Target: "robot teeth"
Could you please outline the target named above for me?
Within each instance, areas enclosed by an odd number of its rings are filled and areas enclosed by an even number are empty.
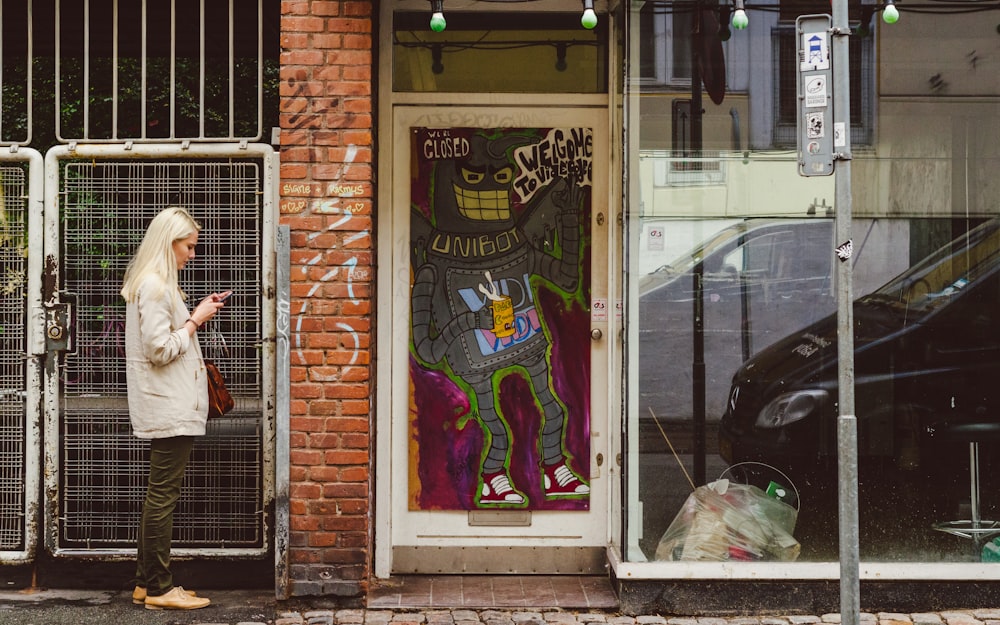
[[[495,190],[477,191],[455,186],[456,201],[460,212],[465,218],[476,220],[492,221],[507,220],[511,215],[509,201],[509,195],[507,190]]]

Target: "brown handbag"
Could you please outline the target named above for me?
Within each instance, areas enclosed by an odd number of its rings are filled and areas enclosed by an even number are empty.
[[[231,411],[235,407],[235,402],[228,390],[223,377],[217,366],[210,359],[204,362],[207,374],[208,384],[209,411],[208,418],[217,418],[222,416]]]

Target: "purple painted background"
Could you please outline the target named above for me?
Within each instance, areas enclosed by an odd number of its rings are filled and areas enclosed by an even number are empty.
[[[477,418],[472,413],[467,390],[443,370],[425,370],[413,356],[411,344],[410,371],[410,510],[465,510],[478,508],[476,498],[486,434]],[[590,196],[580,213],[581,233],[581,288],[574,294],[562,293],[544,280],[533,278],[542,323],[551,345],[549,362],[552,391],[567,409],[563,444],[570,468],[589,483],[590,433],[590,326],[589,311],[590,257]],[[524,370],[515,367],[494,375],[500,379],[498,409],[510,429],[511,445],[509,471],[513,487],[528,498],[527,510],[589,510],[589,498],[546,500],[543,494],[540,460],[540,430],[542,417]],[[433,178],[433,163],[421,158],[415,148],[411,153],[415,161],[411,183],[411,206],[430,218],[430,182]],[[549,129],[512,129],[508,132],[544,137]],[[477,131],[473,129],[450,129],[453,136]],[[526,208],[514,197],[513,208],[516,213]]]

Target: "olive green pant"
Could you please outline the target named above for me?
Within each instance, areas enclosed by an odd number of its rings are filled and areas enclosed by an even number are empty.
[[[180,495],[182,481],[192,450],[194,439],[191,435],[151,440],[150,445],[149,480],[139,528],[137,551],[136,585],[147,589],[147,596],[159,596],[169,591],[174,586],[170,569],[170,555],[173,530],[173,514]]]

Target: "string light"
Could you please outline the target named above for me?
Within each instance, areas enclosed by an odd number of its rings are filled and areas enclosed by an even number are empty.
[[[733,27],[739,30],[746,29],[749,21],[744,6],[744,0],[735,0],[736,9],[733,15],[732,22]]]
[[[583,0],[584,9],[581,18],[581,24],[585,29],[592,30],[597,26],[598,21],[597,16],[594,10],[594,5],[593,0]]]
[[[895,7],[894,0],[885,0],[885,4],[882,16],[884,22],[888,24],[893,24],[897,22],[899,18],[899,13],[897,8]]]
[[[430,27],[433,32],[441,32],[445,30],[447,24],[443,14],[443,0],[431,0],[432,14],[430,21]]]

